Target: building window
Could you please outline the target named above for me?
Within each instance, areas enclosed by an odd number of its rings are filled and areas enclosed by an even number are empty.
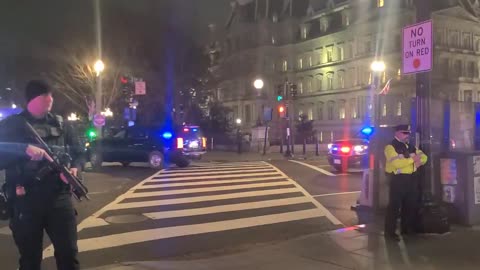
[[[319,102],[317,105],[317,119],[319,120],[323,120],[324,116],[323,117],[324,104],[323,102]]]
[[[309,67],[313,66],[313,60],[311,54],[308,58],[308,65]]]
[[[350,108],[351,116],[352,119],[357,119],[358,117],[358,113],[357,109],[356,98],[352,98],[350,101],[349,108]]]
[[[328,48],[327,46],[327,62],[332,62],[333,60],[333,46],[329,46]]]
[[[304,79],[300,78],[297,84],[299,93],[302,94],[303,94],[303,89],[304,91],[303,87],[303,83],[302,80]]]
[[[396,115],[398,116],[402,116],[402,102],[398,101],[400,102],[397,102],[397,106]]]
[[[334,74],[335,73],[331,72],[327,74],[327,90],[332,90],[333,88],[333,82]]]
[[[249,105],[245,105],[245,121],[246,123],[250,123],[252,119],[252,115],[251,106]]]
[[[307,37],[307,28],[306,26],[302,26],[301,29],[301,37],[302,39],[306,39]]]
[[[316,77],[316,87],[317,91],[321,91],[322,90],[323,78],[323,74],[317,74]]]
[[[459,34],[458,32],[454,30],[450,30],[449,33],[449,43],[448,45],[454,48],[458,48],[459,46]]]
[[[397,79],[400,80],[401,78],[401,71],[400,67],[397,71]]]
[[[345,88],[345,72],[343,71],[339,71],[338,74],[338,87],[341,88]]]
[[[328,120],[333,120],[334,110],[335,102],[333,101],[329,101],[328,103],[327,110],[327,114]]]
[[[346,115],[346,110],[345,105],[346,105],[344,100],[343,100],[338,103],[340,103],[339,106],[339,119],[345,119]]]
[[[311,120],[309,121],[313,120],[313,105],[312,103],[308,109],[308,112],[307,117],[308,115],[308,120]]]
[[[456,60],[454,66],[454,71],[455,77],[461,77],[463,76],[462,71],[462,60]]]
[[[464,90],[464,102],[471,102],[473,101],[473,97],[472,90]]]
[[[271,38],[271,44],[275,44],[276,42],[275,38],[273,35]]]
[[[477,66],[475,62],[469,62],[468,64],[468,68],[467,70],[468,74],[466,75],[470,78],[473,78],[477,76],[475,74],[477,73],[476,68]]]
[[[353,58],[353,49],[354,45],[353,47],[353,42],[349,42],[347,43],[346,52],[346,57],[347,59],[352,58]]]
[[[463,33],[463,48],[467,50],[472,50],[471,38],[471,34],[469,33]]]
[[[306,78],[306,92],[311,93],[312,91],[312,82],[313,78],[309,76],[309,77]]]
[[[288,61],[287,60],[283,60],[282,65],[282,71],[286,72],[288,69]]]
[[[299,58],[298,61],[298,69],[303,69],[303,58]]]
[[[379,8],[384,7],[384,0],[377,0],[377,7]]]
[[[385,102],[382,107],[382,116],[385,117],[386,117],[387,113],[387,107]]]
[[[338,60],[340,61],[344,60],[344,49],[343,45],[344,44],[338,46]]]
[[[350,21],[349,14],[345,13],[343,13],[342,16],[342,22],[343,26],[348,26],[350,25]]]
[[[319,48],[321,49],[316,49],[317,55],[317,63],[315,64],[319,65],[323,63],[323,49]]]

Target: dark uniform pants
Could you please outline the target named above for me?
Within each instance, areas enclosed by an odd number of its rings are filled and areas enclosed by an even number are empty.
[[[414,232],[418,197],[418,187],[417,178],[412,175],[402,174],[395,175],[391,174],[387,174],[390,180],[389,205],[388,204],[385,220],[385,234],[392,234],[396,232],[397,221],[400,216],[401,220],[401,233],[410,233]]]
[[[41,266],[43,246],[43,231],[46,231],[54,247],[54,254],[58,270],[75,270],[79,269],[77,240],[76,215],[72,202],[70,194],[54,194],[37,190],[32,190],[22,197],[17,197],[13,203],[13,216],[10,222],[10,227],[12,231],[14,239],[20,254],[20,261],[19,259],[20,270],[40,270]]]

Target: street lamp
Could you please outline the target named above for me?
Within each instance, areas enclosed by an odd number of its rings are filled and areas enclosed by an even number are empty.
[[[256,79],[253,83],[253,87],[254,85],[255,89],[260,90],[264,87],[264,81],[261,79]]]
[[[97,60],[94,65],[94,69],[96,73],[97,77],[102,73],[100,72],[103,72],[105,68],[105,66],[102,60]]]
[[[111,108],[106,108],[105,111],[101,112],[101,116],[102,115],[106,117],[113,117],[113,112],[109,109]]]
[[[68,121],[76,121],[80,120],[80,119],[77,115],[76,113],[71,113],[70,116],[67,117]]]
[[[17,105],[13,103],[11,107],[13,108],[11,109],[16,109],[17,107]]]
[[[241,125],[242,121],[240,118],[237,118],[236,121],[236,123],[238,126]]]
[[[372,62],[370,67],[373,72],[384,72],[386,68],[386,66],[384,62],[382,61],[377,61],[377,60]]]
[[[102,102],[103,95],[102,90],[102,79],[100,75],[104,71],[105,67],[103,61],[99,59],[94,64],[94,69],[98,78],[96,80],[96,86],[97,88],[95,94],[95,114],[101,114],[101,108],[103,107]],[[97,127],[97,134],[102,135],[102,127]]]

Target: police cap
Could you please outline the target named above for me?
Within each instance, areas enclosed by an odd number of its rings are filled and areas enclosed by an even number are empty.
[[[398,125],[394,127],[394,130],[397,132],[409,132],[409,133],[411,132],[411,128],[410,125],[405,125],[405,124],[403,125]]]

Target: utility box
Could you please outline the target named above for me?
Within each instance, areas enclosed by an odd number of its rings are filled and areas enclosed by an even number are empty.
[[[476,225],[480,224],[480,151],[475,152],[451,152],[440,154],[435,161],[435,190],[438,196],[442,201],[448,212],[450,220],[454,223],[465,225]]]

